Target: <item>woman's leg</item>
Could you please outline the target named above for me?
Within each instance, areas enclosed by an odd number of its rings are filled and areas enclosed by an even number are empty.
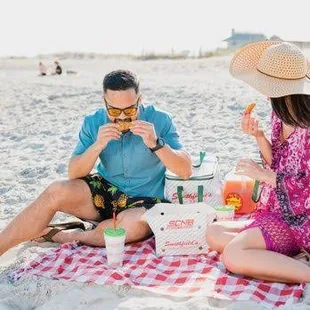
[[[310,267],[305,266],[304,264],[292,258],[276,252],[266,250],[265,240],[260,229],[257,227],[245,230],[240,233],[228,243],[223,252],[223,262],[228,270],[234,273],[268,281],[272,281],[288,283],[299,283],[310,282]]]
[[[208,226],[206,235],[207,243],[211,249],[221,253],[223,252],[225,246],[243,229],[254,220],[247,220],[245,221],[229,221],[215,222]]]

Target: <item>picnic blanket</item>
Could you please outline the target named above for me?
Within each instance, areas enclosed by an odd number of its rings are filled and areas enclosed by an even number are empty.
[[[178,256],[156,257],[155,252],[155,239],[151,238],[145,241],[125,246],[124,267],[117,269],[111,269],[107,268],[106,252],[105,248],[95,248],[75,243],[67,243],[40,256],[11,273],[12,280],[16,280],[26,274],[86,283],[96,283],[102,285],[127,285],[165,295],[186,297],[197,296],[204,296],[230,300],[252,300],[258,302],[269,309],[285,304],[289,305],[298,301],[302,296],[304,289],[304,284],[292,285],[264,282],[230,274],[225,268],[218,254],[214,251],[204,254],[189,256]]]

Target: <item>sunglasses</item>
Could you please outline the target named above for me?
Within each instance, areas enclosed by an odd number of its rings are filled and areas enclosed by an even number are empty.
[[[121,115],[122,113],[122,112],[127,116],[133,116],[137,114],[139,99],[139,97],[137,101],[134,105],[133,105],[124,109],[121,109],[110,106],[107,102],[105,98],[104,99],[104,100],[108,113],[111,117],[117,117]]]

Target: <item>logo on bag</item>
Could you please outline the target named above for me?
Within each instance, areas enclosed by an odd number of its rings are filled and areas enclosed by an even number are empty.
[[[194,223],[194,219],[187,219],[183,220],[179,219],[180,220],[170,220],[167,226],[167,229],[188,229],[193,227]]]
[[[171,247],[182,247],[198,245],[201,243],[196,240],[191,240],[187,241],[178,241],[174,242],[166,241],[165,244],[166,247],[170,246]]]
[[[187,199],[191,201],[192,202],[194,202],[198,200],[198,194],[193,192],[194,193],[190,193],[182,195],[182,196],[184,200]],[[207,192],[203,195],[203,198],[204,200],[209,198],[212,197],[212,194]],[[172,200],[177,201],[178,201],[178,194],[177,192],[172,194]]]
[[[225,203],[226,205],[230,205],[234,207],[235,209],[235,211],[239,211],[241,209],[243,201],[242,202],[242,197],[235,193],[231,193],[227,195],[225,199]]]

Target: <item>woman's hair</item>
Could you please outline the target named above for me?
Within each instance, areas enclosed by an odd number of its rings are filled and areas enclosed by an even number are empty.
[[[276,114],[279,119],[284,123],[291,126],[305,128],[310,128],[310,95],[294,94],[295,95],[290,95],[282,97],[276,98],[271,98],[272,109]]]

